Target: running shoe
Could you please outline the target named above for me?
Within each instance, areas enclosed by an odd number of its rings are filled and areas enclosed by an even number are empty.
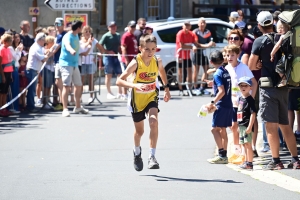
[[[37,99],[36,106],[41,106],[42,104],[42,100],[41,99]]]
[[[253,165],[251,165],[246,162],[244,162],[244,163],[238,166],[238,168],[246,170],[253,170]]]
[[[264,148],[260,151],[264,153],[265,153],[269,151],[270,151],[270,149],[269,145],[264,145]]]
[[[134,169],[137,171],[142,171],[143,169],[143,161],[141,157],[142,150],[140,146],[140,153],[139,155],[135,155],[135,153],[133,150],[134,158]]]
[[[82,114],[88,114],[89,112],[89,110],[84,108],[82,105],[80,108],[78,108],[74,107],[73,112],[73,113],[77,114],[81,113]]]
[[[227,157],[223,157],[217,156],[211,159],[208,159],[207,161],[212,164],[228,164],[228,158]]]
[[[62,111],[63,110],[63,106],[61,104],[57,104],[54,108],[55,111]]]
[[[271,160],[268,164],[262,167],[263,170],[279,170],[284,169],[284,164],[283,166],[282,162],[280,162],[276,164],[272,161]]]
[[[70,113],[69,113],[68,109],[64,109],[62,113],[62,116],[65,117],[70,117]]]
[[[148,160],[148,168],[151,169],[159,169],[159,165],[155,157],[153,156],[151,156]]]
[[[297,161],[292,162],[294,161],[292,161],[288,164],[287,168],[292,169],[300,169],[300,161],[299,160]]]

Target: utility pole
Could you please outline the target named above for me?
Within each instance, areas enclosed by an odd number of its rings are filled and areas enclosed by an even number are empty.
[[[33,34],[34,38],[35,36],[35,29],[37,28],[38,20],[38,15],[34,15],[32,16],[36,18],[36,20],[32,22],[33,26],[32,25]],[[33,0],[32,5],[34,7],[38,7],[37,0]]]

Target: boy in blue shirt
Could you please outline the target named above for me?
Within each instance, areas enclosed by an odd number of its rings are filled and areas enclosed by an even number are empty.
[[[231,80],[230,76],[228,72],[222,65],[224,61],[223,56],[221,51],[215,50],[210,55],[210,63],[217,69],[213,76],[214,90],[215,96],[213,100],[210,104],[206,105],[209,112],[213,110],[217,106],[217,110],[213,113],[212,127],[211,131],[214,137],[216,143],[218,147],[219,154],[215,157],[207,160],[209,162],[213,164],[228,164],[227,151],[227,146],[228,140],[226,130],[226,128],[231,126],[232,122],[233,107],[231,99]]]

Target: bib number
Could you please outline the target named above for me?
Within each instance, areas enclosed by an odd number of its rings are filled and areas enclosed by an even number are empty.
[[[243,112],[237,112],[237,121],[240,122],[243,120]]]

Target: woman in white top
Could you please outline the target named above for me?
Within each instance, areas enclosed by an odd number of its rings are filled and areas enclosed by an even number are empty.
[[[100,46],[98,42],[93,36],[91,27],[87,25],[82,28],[82,35],[80,41],[81,54],[79,60],[79,64],[81,67],[82,82],[84,85],[84,80],[86,76],[88,76],[89,90],[90,92],[95,90],[94,89],[94,85],[93,76],[96,71],[96,58],[94,54],[92,53],[96,46],[99,50]],[[93,93],[90,93],[90,97],[88,101],[89,105],[93,100]],[[89,55],[84,54],[82,53],[88,52]]]

